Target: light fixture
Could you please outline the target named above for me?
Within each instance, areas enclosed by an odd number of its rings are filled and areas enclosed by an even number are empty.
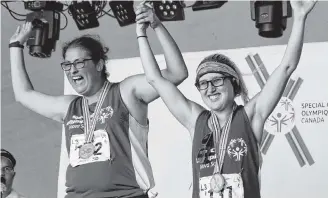
[[[183,6],[181,1],[153,1],[153,4],[155,12],[158,18],[162,21],[178,21],[183,20],[185,19],[184,10]]]
[[[33,31],[31,35],[28,39],[26,44],[29,48],[29,54],[34,57],[41,58],[47,58],[51,56],[52,51],[54,51],[56,47],[56,43],[59,39],[60,25],[60,16],[59,12],[63,10],[63,6],[60,2],[48,1],[25,1],[24,4],[25,9],[32,10],[30,11],[34,11],[26,15],[26,21],[32,23],[33,27]]]
[[[195,11],[211,9],[219,8],[224,5],[227,1],[205,1],[199,0],[201,1],[196,1],[192,6],[192,10]]]
[[[286,28],[287,24],[287,18],[292,16],[291,6],[289,1],[250,1],[251,9],[251,18],[256,24],[256,28],[258,28],[260,36],[268,38],[276,38],[282,36],[283,32]]]
[[[117,20],[120,26],[126,26],[135,23],[136,15],[134,11],[133,2],[134,1],[110,1],[109,4],[115,17]]]
[[[33,11],[47,10],[51,10],[62,11],[64,5],[62,3],[55,1],[24,1],[24,5],[25,9]]]
[[[68,9],[72,16],[79,30],[83,30],[97,27],[99,26],[99,22],[97,18],[97,13],[93,5],[93,1],[92,4],[88,1],[82,1],[76,2],[78,1],[74,1],[69,5]]]

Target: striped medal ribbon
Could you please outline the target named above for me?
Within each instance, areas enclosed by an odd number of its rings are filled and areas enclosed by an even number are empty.
[[[225,184],[225,180],[222,174],[221,173],[225,156],[225,153],[227,144],[228,136],[233,115],[233,113],[236,109],[236,105],[234,105],[233,109],[229,118],[224,126],[222,132],[221,130],[219,121],[215,113],[211,111],[211,123],[214,129],[213,135],[213,139],[216,155],[216,166],[215,166],[213,175],[210,182],[210,187],[212,192],[216,193],[220,193],[223,189]]]
[[[87,99],[83,96],[82,103],[82,107],[84,123],[84,128],[85,142],[81,147],[79,151],[79,154],[80,158],[84,159],[88,159],[89,158],[93,155],[95,150],[95,146],[93,144],[93,137],[94,131],[100,112],[102,105],[107,94],[109,90],[110,84],[107,80],[104,84],[96,106],[94,114],[92,119],[91,120],[90,115],[88,103]]]

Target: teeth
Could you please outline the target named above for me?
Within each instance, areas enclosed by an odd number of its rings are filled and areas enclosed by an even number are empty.
[[[80,76],[75,76],[71,79],[75,80],[79,80],[83,78]]]
[[[213,100],[217,99],[219,96],[219,94],[215,94],[217,95],[212,95],[208,97],[212,100]]]

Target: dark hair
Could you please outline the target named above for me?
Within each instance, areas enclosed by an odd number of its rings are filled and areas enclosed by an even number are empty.
[[[203,59],[199,65],[200,65],[207,62],[216,62],[225,64],[232,68],[237,74],[237,75],[239,79],[239,86],[236,79],[235,78],[231,78],[231,82],[233,86],[234,90],[234,92],[236,95],[240,95],[245,104],[249,101],[248,92],[244,81],[242,77],[242,75],[236,64],[228,57],[222,54],[220,54],[216,53],[208,56]]]
[[[8,151],[4,149],[1,148],[1,156],[5,157],[11,161],[13,168],[14,168],[16,164],[16,160],[12,154]]]
[[[65,43],[62,50],[62,55],[65,60],[67,50],[70,48],[78,47],[83,49],[87,51],[95,63],[97,63],[101,60],[104,60],[105,64],[108,59],[107,52],[109,51],[108,47],[106,47],[101,43],[100,38],[98,35],[84,35],[82,36],[74,39],[70,41]],[[105,68],[103,72],[106,72]]]

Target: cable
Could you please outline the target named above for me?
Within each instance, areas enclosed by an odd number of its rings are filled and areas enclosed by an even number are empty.
[[[93,5],[98,19],[99,18],[104,15],[102,13],[106,5],[106,1],[98,1]],[[99,3],[99,5],[96,4]]]
[[[61,14],[65,17],[65,21],[66,21],[65,25],[62,29],[61,27],[60,30],[63,30],[67,27],[68,23],[68,19],[66,15],[62,12],[60,12],[56,11],[56,12]]]
[[[102,10],[102,14],[97,18],[103,17],[107,12],[107,15],[114,16],[109,13],[112,9],[110,9],[107,11]]]
[[[14,2],[12,1],[4,1],[0,3],[8,10],[8,11],[13,13],[19,16],[27,16],[24,14],[19,14],[13,11],[9,8],[8,2]]]
[[[2,4],[1,5],[6,8],[12,17],[16,20],[21,21],[25,21],[25,19],[23,19],[15,18],[17,17],[12,14],[15,14],[19,16],[25,16],[26,18],[26,15],[15,13],[17,12],[12,11],[9,7],[7,3],[10,1],[4,1],[0,3]]]
[[[111,14],[107,11],[102,10],[104,11],[101,12],[105,12],[103,13],[113,18],[117,18],[115,16]],[[110,10],[109,9],[109,11],[110,11]],[[103,16],[103,15],[102,14],[102,16]]]

